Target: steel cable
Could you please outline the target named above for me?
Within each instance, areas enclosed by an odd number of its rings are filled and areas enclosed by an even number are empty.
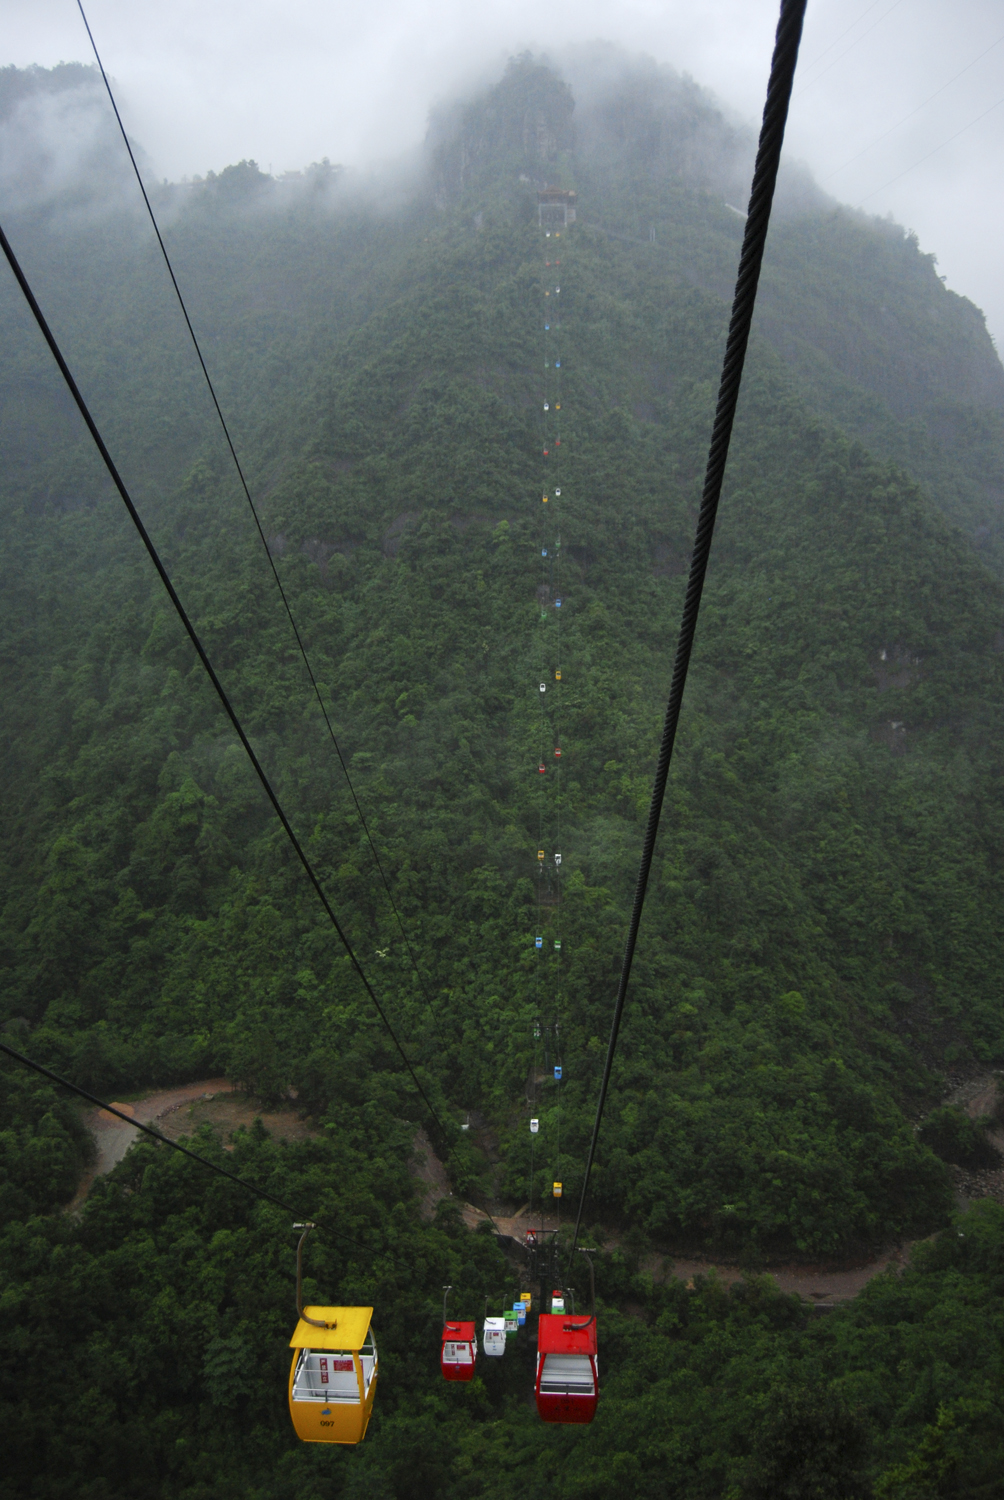
[[[702,497],[646,831],[603,1074],[572,1241],[572,1256],[577,1245],[628,987],[693,644],[740,387],[779,164],[807,0],[782,0],[754,172]]]
[[[819,179],[820,185],[830,181],[848,167],[858,161],[863,156],[872,152],[876,146],[928,106],[936,98],[992,51],[1004,42],[1004,33],[917,106],[880,135],[872,139],[858,152],[824,177]]]
[[[1004,104],[1004,95],[992,105],[926,154],[880,187],[864,197],[861,202],[866,203],[886,190],[939,152]]]
[[[0,225],[0,245],[103,461],[180,620],[244,749],[281,825],[350,961],[421,1097],[440,1132],[443,1143],[448,1145],[449,1137],[436,1111],[424,1090],[329,901],[306,853],[300,842],[216,672],[109,452],[4,232]]]
[[[435,1016],[435,1012],[359,801],[298,627],[265,535],[256,507],[210,375],[139,168],[81,0],[77,0],[80,13],[168,273],[243,492],[250,510],[315,696],[340,765],[375,864],[427,1005]]]

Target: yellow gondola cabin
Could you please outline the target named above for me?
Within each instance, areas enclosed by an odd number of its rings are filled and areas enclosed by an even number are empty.
[[[370,1323],[373,1309],[369,1307],[302,1306],[302,1259],[304,1243],[314,1227],[313,1223],[293,1225],[304,1231],[297,1244],[296,1302],[299,1320],[289,1345],[294,1351],[290,1372],[288,1394],[290,1413],[297,1436],[303,1441],[355,1444],[363,1440],[371,1415],[377,1386],[378,1358]]]
[[[289,1380],[289,1407],[296,1434],[303,1441],[354,1444],[363,1440],[372,1411],[377,1382],[378,1357],[370,1325],[372,1307],[307,1307],[289,1344],[294,1351]]]

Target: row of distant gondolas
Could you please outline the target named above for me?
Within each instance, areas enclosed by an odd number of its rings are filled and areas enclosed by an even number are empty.
[[[298,1250],[298,1308],[301,1316],[290,1344],[294,1351],[289,1380],[289,1404],[295,1431],[303,1441],[356,1444],[364,1437],[373,1408],[378,1374],[378,1358],[370,1322],[373,1308],[347,1307],[303,1307],[299,1288],[303,1235]],[[596,1302],[589,1318],[576,1318],[560,1288],[552,1293],[549,1312],[538,1314],[535,1395],[539,1415],[546,1422],[584,1424],[593,1421],[598,1398]],[[449,1320],[447,1313],[449,1287],[444,1298],[440,1361],[443,1379],[456,1383],[473,1380],[479,1353],[490,1359],[500,1358],[532,1313],[532,1294],[526,1293],[503,1316],[485,1316],[479,1343],[476,1320]],[[563,228],[576,195],[549,189],[542,199],[555,200]],[[560,390],[556,382],[554,393],[544,389],[543,412],[561,411]],[[543,453],[547,459],[551,447],[561,448],[557,428],[549,438],[545,431]],[[545,311],[544,332],[550,332],[553,315]],[[553,1196],[561,1198],[562,1183],[554,1182]],[[555,350],[554,372],[561,370],[561,360]],[[538,769],[543,775],[547,768],[542,752]],[[542,934],[535,938],[536,949],[544,947]],[[561,1066],[554,1066],[555,1080],[561,1080]],[[539,1122],[534,1118],[530,1128],[536,1135]],[[563,602],[559,593],[554,602],[559,611]],[[547,692],[547,682],[540,681],[540,694]],[[555,866],[561,866],[561,854],[554,854]],[[553,285],[554,297],[560,296],[560,285]],[[540,555],[546,560],[549,549],[545,544]],[[552,367],[549,349],[544,368]],[[545,850],[538,850],[538,861],[544,861]],[[561,682],[561,669],[555,670],[555,680]],[[560,937],[553,944],[560,951]]]

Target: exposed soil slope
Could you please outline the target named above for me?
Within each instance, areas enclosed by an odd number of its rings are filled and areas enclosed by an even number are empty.
[[[303,1139],[313,1128],[291,1107],[262,1111],[248,1095],[238,1091],[224,1078],[213,1078],[151,1093],[131,1102],[111,1101],[116,1107],[144,1124],[152,1124],[173,1141],[192,1134],[201,1124],[211,1124],[224,1136],[227,1150],[231,1133],[241,1126],[249,1126],[258,1117],[270,1133],[282,1139]],[[95,1179],[107,1173],[122,1160],[141,1132],[105,1110],[92,1108],[84,1113],[84,1123],[94,1138],[97,1153],[94,1165],[81,1182],[67,1211],[77,1212],[85,1200]]]

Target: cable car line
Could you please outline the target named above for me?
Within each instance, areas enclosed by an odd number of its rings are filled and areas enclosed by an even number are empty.
[[[880,4],[882,0],[871,0],[871,2],[860,15],[825,48],[803,64],[803,68],[807,71],[813,67],[835,47],[846,36],[853,30]]]
[[[100,72],[173,288],[175,293],[245,498],[249,507],[299,651],[382,883],[427,1005],[434,1009],[364,814],[356,793],[294,615],[265,535],[249,486],[205,360],[157,220],[81,0],[76,2]]]
[[[1004,33],[955,74],[919,105],[880,135],[869,142],[851,158],[845,161],[831,172],[818,180],[822,184],[830,181],[847,167],[853,164],[915,116],[950,86],[1004,41]]]
[[[571,1257],[576,1249],[622,1018],[693,645],[742,376],[785,129],[807,0],[782,0],[737,276],[735,296],[726,344],[702,498],[678,638],[669,695],[633,905],[592,1134],[573,1233]]]
[[[544,774],[552,762],[552,777],[538,786],[538,821],[537,948],[543,958],[545,899],[548,907],[547,936],[553,946],[546,951],[557,955],[557,978],[546,991],[551,1021],[544,1023],[545,1066],[550,1068],[547,1041],[553,1039],[555,1060],[558,1056],[561,1018],[561,819],[562,799],[560,727],[561,665],[561,499],[562,321],[559,313],[561,289],[560,229],[545,230],[540,196],[538,210],[543,262],[539,286],[543,304],[543,378],[539,398],[543,501],[539,533],[540,581],[538,588],[540,637],[539,665],[540,683],[538,734],[539,771]],[[553,1079],[556,1086],[554,1105],[545,1112],[544,1157],[550,1168],[550,1195],[560,1227],[561,1184],[559,1180],[561,1125],[560,1066],[554,1066]],[[542,1022],[540,999],[540,963],[535,978],[535,1038],[534,1077],[536,1073],[536,1038]],[[561,193],[560,214],[563,230],[568,226],[568,199]],[[547,1194],[541,1189],[541,1236],[545,1234]],[[534,1136],[540,1120],[531,1121],[531,1189],[533,1184]],[[544,983],[549,984],[549,970],[544,970]],[[535,1089],[531,1107],[536,1117]],[[554,627],[549,628],[552,604]],[[545,695],[552,687],[554,695],[550,700]]]
[[[440,1133],[444,1144],[449,1142],[449,1135],[419,1080],[331,905],[320,881],[256,753],[195,629],[109,452],[1,225],[0,245],[114,484],[179,617],[287,837],[372,1003]]]
[[[999,108],[1004,102],[1004,95],[993,104],[993,105],[922,157],[880,187],[859,201],[865,203],[890,187],[921,165],[968,130]]]
[[[0,1051],[61,1087],[117,1117],[129,1125],[197,1162],[201,1165],[233,1182],[253,1195],[298,1217],[303,1215],[282,1199],[258,1187],[163,1134],[150,1125],[136,1120],[114,1105],[103,1100],[82,1087],[73,1083],[5,1043],[0,1041]],[[363,1244],[315,1218],[312,1223],[334,1237],[339,1239],[368,1255],[374,1254],[374,1247]]]
[[[893,0],[893,4],[878,17],[869,28],[859,36],[835,59],[813,77],[807,80],[793,97],[800,97],[806,90],[814,87],[820,79],[841,61],[868,35],[878,26],[901,4],[903,0]],[[819,54],[820,58],[826,54]]]

